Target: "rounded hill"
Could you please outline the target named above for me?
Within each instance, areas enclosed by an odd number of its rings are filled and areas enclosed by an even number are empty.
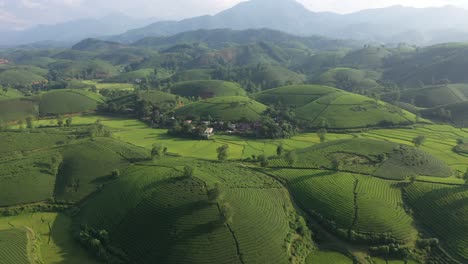
[[[421,89],[409,90],[401,95],[401,100],[404,102],[411,103],[419,107],[430,108],[435,107],[467,101],[468,97],[468,84],[448,84],[450,85],[445,85],[426,87]]]
[[[209,117],[225,121],[238,121],[244,119],[251,121],[259,120],[261,115],[267,108],[267,106],[246,97],[238,96],[228,96],[226,97],[219,97],[198,101],[187,105],[177,110],[176,114],[180,116],[193,117]]]
[[[224,96],[245,96],[246,94],[245,90],[239,85],[235,83],[225,81],[215,80],[201,80],[197,81],[193,81],[181,82],[175,84],[170,88],[172,93],[178,95],[186,97],[205,98],[210,98]]]
[[[319,168],[326,168],[339,171],[344,168],[348,171],[365,174],[369,174],[377,177],[398,180],[402,180],[413,175],[441,177],[450,177],[452,172],[445,162],[426,152],[411,146],[398,144],[391,142],[378,140],[362,139],[357,138],[345,140],[331,141],[296,151],[298,159],[294,167]],[[281,161],[277,161],[277,165],[281,164]]]
[[[312,85],[303,85],[299,86],[288,86],[270,90],[254,95],[255,99],[265,104],[274,104],[280,102],[285,105],[292,106],[295,110],[297,118],[307,122],[310,127],[321,127],[323,126],[334,129],[345,129],[371,127],[377,127],[397,125],[408,125],[414,123],[416,119],[415,115],[392,105],[363,96],[347,92],[326,86]]]
[[[45,115],[57,114],[76,113],[87,112],[96,110],[99,103],[103,102],[100,96],[92,92],[83,91],[79,90],[60,90],[46,93],[40,96],[39,109],[40,114]]]

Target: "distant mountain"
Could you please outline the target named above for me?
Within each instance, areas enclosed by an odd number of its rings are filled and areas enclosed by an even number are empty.
[[[79,41],[86,38],[97,37],[120,34],[130,29],[143,26],[151,22],[149,19],[135,19],[119,14],[113,14],[97,19],[86,19],[78,20],[52,25],[41,25],[28,29],[20,31],[4,31],[0,32],[1,36],[0,41],[0,46],[15,46],[33,43],[39,43],[44,46],[47,42],[51,43],[52,40],[55,46],[59,43],[63,46]]]
[[[414,8],[399,6],[366,10],[350,14],[343,15],[327,12],[312,12],[294,0],[277,0],[273,2],[269,0],[252,0],[247,2],[243,2],[229,9],[212,16],[204,16],[177,21],[168,21],[158,22],[142,28],[130,30],[123,34],[109,38],[110,40],[129,43],[151,36],[168,36],[187,31],[202,29],[228,28],[241,30],[248,29],[269,28],[299,35],[319,35],[336,38],[357,39],[372,42],[392,43],[401,42],[408,42],[416,44],[429,44],[450,41],[459,41],[468,39],[468,10],[448,6],[437,8]]]
[[[209,30],[203,29],[180,33],[172,36],[164,37],[146,37],[132,44],[133,46],[160,49],[167,48],[178,44],[195,43],[201,43],[215,49],[224,48],[234,44],[241,45],[263,42],[270,42],[283,48],[300,49],[325,50],[332,50],[342,48],[356,48],[361,47],[364,43],[352,40],[334,39],[316,36],[305,37],[294,35],[271,29],[264,28],[262,29],[234,30],[230,29],[215,29]],[[109,43],[116,43],[114,42],[106,42]]]

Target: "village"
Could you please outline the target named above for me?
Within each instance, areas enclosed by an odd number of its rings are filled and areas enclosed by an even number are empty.
[[[192,131],[197,134],[201,132],[201,138],[208,139],[215,135],[215,131],[221,133],[242,135],[243,134],[257,130],[261,124],[258,122],[241,122],[235,123],[220,121],[204,121],[196,122],[192,120],[185,120],[184,125],[188,127]]]

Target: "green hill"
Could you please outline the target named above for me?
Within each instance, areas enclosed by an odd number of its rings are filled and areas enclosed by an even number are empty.
[[[378,88],[381,86],[375,81],[380,78],[380,74],[374,71],[362,70],[347,68],[336,68],[327,71],[320,76],[317,81],[322,84],[327,86],[336,87],[347,91],[364,90],[362,91],[369,90]]]
[[[37,82],[45,81],[45,78],[41,76],[30,71],[22,70],[12,69],[10,70],[0,71],[0,85],[6,86],[7,85],[22,85],[22,86],[31,84]]]
[[[451,84],[447,85],[433,86],[420,89],[413,90],[409,90],[401,94],[401,101],[408,103],[411,103],[418,107],[429,108],[458,103],[468,100],[468,84]]]
[[[302,246],[304,253],[308,253],[307,248],[301,245],[302,239],[290,226],[295,220],[295,214],[291,212],[292,206],[288,196],[274,180],[260,173],[231,164],[224,164],[183,159],[171,159],[167,158],[154,164],[150,163],[132,167],[125,171],[119,181],[100,192],[87,202],[77,219],[77,224],[85,225],[96,230],[107,230],[112,246],[125,250],[125,262],[152,263],[158,258],[158,263],[205,263],[209,262],[222,263],[287,263],[289,256],[288,247]],[[197,168],[193,177],[183,177],[184,164]],[[220,196],[210,194],[217,184]],[[292,241],[288,242],[287,238],[292,236]]]
[[[270,88],[273,87],[278,87],[286,85],[300,84],[305,82],[305,76],[294,72],[286,68],[282,67],[278,65],[263,65],[258,69],[253,69],[252,75],[249,79],[255,83],[262,84],[266,87]]]
[[[389,179],[402,180],[410,176],[415,175],[441,177],[448,177],[452,175],[451,169],[442,161],[430,154],[411,146],[401,145],[387,141],[364,139],[350,139],[348,140],[331,141],[296,151],[298,159],[294,166],[300,168],[326,168],[334,170],[339,170],[344,169],[345,171],[372,175],[377,177]],[[286,166],[285,161],[277,159],[273,166]]]
[[[349,52],[342,60],[342,64],[350,66],[354,68],[377,69],[382,68],[384,64],[386,58],[390,57],[393,53],[385,47],[371,46],[367,46],[367,47]]]
[[[2,90],[2,87],[0,87],[0,100],[5,100],[19,98],[23,96],[23,94],[19,91],[15,89],[9,88],[8,89],[6,92]]]
[[[187,70],[178,72],[171,77],[171,80],[177,82],[193,81],[200,80],[208,80],[212,79],[212,74],[213,70],[207,69],[190,69],[192,70]]]
[[[416,219],[430,229],[433,236],[437,237],[441,241],[441,245],[453,256],[462,263],[468,263],[468,223],[466,220],[468,217],[468,188],[465,186],[454,186],[438,184],[417,182],[405,188],[410,206],[414,210]]]
[[[223,96],[245,96],[246,94],[242,87],[235,83],[225,81],[213,80],[201,80],[197,81],[190,81],[177,83],[170,87],[171,93],[182,96],[186,97],[205,98],[209,98]]]
[[[468,66],[468,44],[464,43],[448,43],[422,48],[417,51],[386,65],[387,70],[385,72],[384,79],[393,81],[399,84],[410,85],[417,85],[422,82],[426,85],[436,83],[442,80],[448,80],[454,83],[468,83],[468,77],[464,71]]]
[[[92,111],[96,110],[99,103],[103,102],[100,96],[94,93],[85,91],[77,90],[59,90],[46,93],[40,96],[39,111],[41,115],[53,115],[71,113],[79,113]]]
[[[418,231],[414,228],[412,219],[403,206],[402,191],[394,187],[392,182],[363,175],[333,171],[298,169],[280,169],[272,171],[278,177],[286,181],[288,188],[300,207],[325,227],[340,237],[356,244],[364,242],[370,244],[384,244],[397,242],[402,243],[410,243],[416,239]]]
[[[468,101],[459,103],[451,104],[433,108],[428,109],[421,111],[423,117],[440,121],[453,123],[461,127],[468,127]]]
[[[193,117],[201,117],[205,118],[209,116],[213,118],[225,121],[238,121],[242,119],[246,119],[252,121],[259,120],[261,115],[267,108],[267,106],[246,97],[234,96],[229,96],[227,97],[218,97],[195,102],[187,105],[177,110],[176,114],[180,116]]]
[[[117,67],[115,67],[107,62],[100,60],[64,60],[53,63],[49,65],[51,71],[55,73],[57,77],[64,78],[91,79],[104,79],[109,78],[118,74],[119,72]]]
[[[104,82],[109,83],[135,83],[135,80],[138,79],[142,80],[146,78],[152,73],[154,72],[154,69],[141,69],[139,70],[122,73],[118,75],[104,80]]]
[[[33,100],[23,99],[12,99],[10,100],[0,100],[0,120],[6,122],[10,121],[23,120],[29,116],[38,116],[38,109],[37,105]]]
[[[310,85],[305,85],[301,86],[288,86],[270,90],[255,95],[252,97],[265,104],[274,104],[278,102],[295,108],[296,117],[307,122],[310,127],[315,127],[326,126],[329,128],[341,129],[385,126],[396,125],[407,125],[415,122],[415,115],[408,112],[397,107],[359,95],[346,92],[337,89],[324,86]]]

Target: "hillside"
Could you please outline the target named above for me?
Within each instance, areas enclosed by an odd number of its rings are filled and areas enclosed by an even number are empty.
[[[42,115],[54,115],[72,113],[76,113],[89,112],[97,109],[98,104],[103,102],[102,98],[95,93],[77,90],[60,90],[46,93],[40,96],[39,109],[39,113]]]
[[[232,96],[226,97],[219,97],[195,102],[187,105],[177,110],[176,113],[178,116],[207,118],[209,117],[225,121],[238,121],[244,119],[251,121],[255,121],[260,119],[260,115],[268,108],[264,105],[246,97]]]
[[[23,70],[19,69],[9,69],[2,71],[0,69],[0,85],[5,85],[3,86],[12,85],[19,85],[23,86],[26,85],[30,85],[36,82],[40,82],[45,81],[45,78],[30,71]]]
[[[158,259],[163,263],[175,263],[189,260],[193,263],[203,263],[214,261],[221,263],[242,263],[247,262],[258,263],[267,260],[277,263],[286,263],[289,256],[287,246],[295,247],[300,246],[307,250],[306,238],[302,239],[289,225],[295,221],[291,202],[278,183],[262,174],[237,166],[183,159],[165,159],[154,164],[150,163],[127,169],[119,181],[94,197],[83,209],[78,216],[77,224],[85,224],[95,230],[107,230],[113,246],[125,249],[125,261],[131,262],[137,260],[141,263],[153,263],[154,259]],[[198,169],[192,177],[184,177],[182,163]],[[286,238],[294,234],[296,243],[291,245]],[[221,194],[213,196],[213,189],[220,190]],[[118,205],[112,203],[121,200]],[[156,236],[157,240],[151,239]]]
[[[448,85],[442,85],[427,87],[419,89],[409,90],[401,94],[401,101],[408,103],[411,103],[418,107],[427,108],[431,108],[446,105],[458,103],[462,102],[467,101],[468,97],[468,84],[450,84]]]
[[[177,83],[170,87],[171,93],[185,97],[202,98],[206,99],[207,98],[217,97],[224,96],[245,96],[246,94],[242,87],[235,83],[223,81],[215,80],[200,80],[198,81],[189,81]]]
[[[421,112],[423,117],[432,119],[443,122],[447,122],[452,123],[460,127],[468,127],[468,101],[463,101],[465,102],[451,104],[424,110]]]
[[[333,170],[339,170],[343,168],[348,172],[352,172],[372,175],[381,178],[403,180],[412,175],[443,177],[448,177],[452,175],[450,168],[442,161],[430,154],[413,147],[393,143],[385,141],[365,139],[353,139],[347,140],[333,141],[313,146],[309,148],[297,150],[297,161],[293,166],[300,168],[327,168]],[[272,164],[279,164],[273,166],[281,166],[282,163],[281,159]],[[336,161],[341,162],[336,165]]]
[[[339,129],[402,125],[407,125],[415,122],[415,116],[408,112],[397,107],[359,95],[346,92],[324,86],[314,86],[306,85],[302,86],[288,86],[270,90],[252,96],[264,104],[280,103],[293,107],[297,118],[306,121],[312,127],[325,127]]]

